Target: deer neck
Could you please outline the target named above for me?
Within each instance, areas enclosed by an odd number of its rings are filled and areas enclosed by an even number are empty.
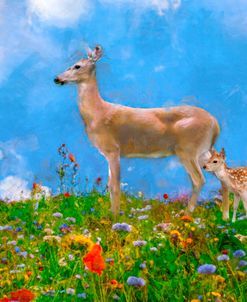
[[[78,84],[79,104],[79,109],[83,119],[87,126],[90,126],[102,111],[102,108],[104,104],[104,102],[100,96],[97,85],[96,77],[93,78],[86,82],[82,82]]]
[[[222,165],[215,173],[215,174],[222,182],[227,183],[229,182],[229,178],[228,169],[229,169],[226,164]]]

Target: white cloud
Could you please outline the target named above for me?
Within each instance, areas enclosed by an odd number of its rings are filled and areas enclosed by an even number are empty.
[[[31,191],[28,186],[28,181],[24,180],[24,179],[17,176],[10,175],[0,181],[0,200],[2,200],[8,203],[10,202],[17,201],[24,201],[31,198]],[[46,199],[47,198],[51,196],[51,190],[49,187],[45,186],[40,186],[41,191],[33,196],[35,200],[40,200],[43,195]]]
[[[163,65],[157,65],[159,66],[155,66],[154,71],[156,72],[160,72],[164,70],[165,68],[165,66]]]
[[[25,59],[33,54],[37,54],[41,56],[44,62],[47,61],[53,61],[61,55],[61,49],[46,33],[42,28],[29,21],[25,6],[24,6],[22,1],[9,2],[8,4],[0,1],[1,2],[0,9],[0,83],[8,79],[9,76],[13,71],[16,68],[25,61]]]
[[[216,13],[220,21],[230,33],[236,36],[238,35],[247,34],[247,1],[245,0],[234,0],[236,1],[228,0],[221,1],[209,0],[203,0],[200,4],[208,9],[212,10]]]
[[[132,0],[100,0],[100,2],[104,4],[108,4],[122,6],[132,5],[134,8],[139,9],[154,9],[158,14],[159,15],[163,15],[165,11],[170,10],[176,10],[180,7],[181,3],[181,0],[144,0],[140,1]]]
[[[31,194],[30,188],[29,190],[28,187],[28,182],[25,180],[16,176],[7,176],[6,178],[1,181],[0,182],[0,199],[5,201],[7,202],[24,200],[30,198]]]
[[[65,27],[74,25],[80,18],[82,16],[87,16],[90,12],[90,1],[86,0],[32,0],[28,0],[28,10],[31,15],[36,15],[40,20],[59,27]]]
[[[181,167],[182,167],[182,166],[178,159],[177,158],[174,158],[170,159],[165,168],[166,168],[166,170],[172,171],[176,170]]]
[[[2,154],[0,165],[0,175],[3,177],[7,175],[12,174],[30,179],[34,175],[29,171],[26,159],[20,154],[20,150],[32,151],[37,150],[38,146],[38,140],[36,136],[32,135],[23,139],[17,138],[13,139],[3,142],[0,141],[0,157]]]

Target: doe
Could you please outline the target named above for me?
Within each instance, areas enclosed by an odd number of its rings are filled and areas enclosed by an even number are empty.
[[[140,108],[133,108],[111,103],[103,100],[99,93],[96,78],[96,62],[102,57],[102,47],[96,46],[93,51],[90,51],[87,58],[82,59],[76,63],[54,79],[55,84],[76,83],[78,87],[79,101],[78,103],[80,112],[85,124],[86,131],[92,143],[107,160],[109,167],[109,174],[108,187],[110,192],[111,202],[111,210],[115,215],[119,212],[120,206],[120,157],[160,158],[172,155],[176,155],[184,166],[188,173],[192,181],[193,189],[191,198],[188,205],[188,209],[192,212],[196,204],[198,195],[204,182],[200,161],[204,155],[212,148],[219,134],[219,127],[215,118],[209,113],[201,108],[189,106],[180,106],[168,108],[152,108],[148,109]]]
[[[236,220],[236,211],[237,211],[240,199],[242,199],[244,204],[245,210],[247,216],[247,167],[233,168],[228,167],[225,162],[226,158],[224,149],[223,147],[220,153],[219,153],[214,150],[212,152],[212,156],[204,166],[203,168],[208,171],[212,172],[216,175],[219,180],[221,180],[228,189],[230,191],[234,193],[234,209],[232,221],[235,222]],[[229,210],[228,212],[228,218],[229,216]]]

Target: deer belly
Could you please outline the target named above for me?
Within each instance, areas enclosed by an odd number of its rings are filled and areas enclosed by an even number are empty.
[[[160,151],[156,151],[158,152],[145,153],[144,152],[136,153],[130,153],[132,152],[124,154],[124,153],[122,154],[121,152],[121,156],[129,158],[159,158],[166,157],[170,155],[172,155],[172,153],[164,152]]]

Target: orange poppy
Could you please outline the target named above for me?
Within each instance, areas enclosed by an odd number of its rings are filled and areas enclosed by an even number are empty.
[[[70,152],[68,156],[71,162],[75,162],[76,160],[75,161],[75,156],[71,153]]]
[[[35,296],[32,292],[26,289],[21,289],[15,292],[11,292],[11,299],[14,300],[18,301],[19,302],[29,302],[33,300]]]
[[[96,273],[100,276],[105,268],[105,262],[101,254],[102,252],[102,247],[98,244],[94,244],[89,252],[83,257],[83,261],[87,268],[92,272]]]
[[[193,218],[191,216],[185,215],[180,218],[182,221],[188,222],[192,222],[193,220]]]

